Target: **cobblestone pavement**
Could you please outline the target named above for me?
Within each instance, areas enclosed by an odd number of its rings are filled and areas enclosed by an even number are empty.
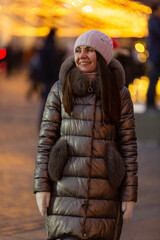
[[[31,100],[27,100],[25,96],[28,86],[27,78],[25,73],[13,76],[10,79],[6,79],[5,76],[0,76],[0,124],[1,128],[0,139],[0,221],[0,240],[45,240],[44,220],[39,213],[35,201],[35,197],[32,192],[33,186],[34,158],[35,159],[38,136],[38,130],[37,126],[39,109],[40,105],[39,100],[35,97]],[[158,143],[148,144],[150,142],[139,142],[139,194],[138,203],[136,204],[132,220],[124,224],[121,240],[160,240],[160,154],[160,148]]]

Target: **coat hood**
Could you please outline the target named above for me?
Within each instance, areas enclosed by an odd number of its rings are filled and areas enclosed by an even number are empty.
[[[59,80],[63,83],[66,75],[72,68],[71,74],[71,78],[73,79],[74,77],[74,82],[82,81],[80,82],[86,82],[87,76],[77,68],[75,64],[74,57],[72,56],[70,57],[68,57],[61,66],[59,76]],[[117,83],[120,90],[125,84],[125,73],[123,68],[120,62],[117,60],[113,58],[108,66],[109,66],[110,69],[114,77],[117,81]],[[80,84],[81,90],[82,92],[83,85],[84,84]],[[73,84],[72,82],[71,84]]]

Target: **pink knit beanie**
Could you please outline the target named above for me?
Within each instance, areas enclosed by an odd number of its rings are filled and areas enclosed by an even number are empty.
[[[74,52],[77,47],[84,45],[89,46],[93,48],[102,55],[105,60],[106,60],[107,64],[109,64],[112,58],[112,50],[113,46],[111,38],[107,35],[102,32],[101,32],[97,30],[90,30],[80,35],[77,39],[74,45]]]

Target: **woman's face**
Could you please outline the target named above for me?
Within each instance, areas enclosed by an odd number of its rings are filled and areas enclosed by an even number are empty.
[[[78,47],[75,49],[74,58],[75,56],[75,63],[76,65],[81,71],[86,73],[95,71],[96,69],[97,59],[95,50],[91,47],[87,46],[83,46],[85,45]]]

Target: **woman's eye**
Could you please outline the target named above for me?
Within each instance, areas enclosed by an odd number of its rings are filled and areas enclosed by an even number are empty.
[[[76,49],[75,51],[76,53],[80,53],[81,52],[80,49]]]
[[[93,52],[95,50],[91,49],[88,49],[87,52]]]

